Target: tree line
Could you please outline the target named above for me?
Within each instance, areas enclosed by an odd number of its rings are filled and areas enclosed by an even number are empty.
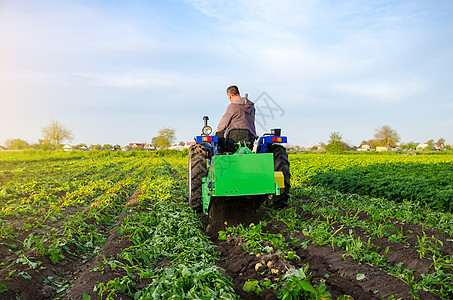
[[[398,147],[401,149],[410,149],[415,150],[419,143],[413,142],[404,143],[400,143],[401,138],[397,131],[388,125],[383,125],[385,126],[380,126],[375,129],[374,138],[368,140],[364,140],[360,143],[359,148],[365,145],[369,145],[371,149],[376,149],[378,147],[394,148]],[[321,142],[319,145],[327,151],[346,151],[356,149],[350,146],[343,141],[343,137],[341,133],[335,131],[330,134],[329,139],[327,144]],[[445,144],[445,139],[441,138],[435,142],[433,138],[429,140],[425,143],[429,146],[428,150],[432,150],[437,145],[441,149],[451,150],[453,146]],[[314,148],[311,150],[315,150]]]
[[[8,139],[5,143],[6,148],[10,150],[19,150],[32,148],[37,149],[48,150],[55,149],[53,150],[61,149],[64,141],[71,142],[74,137],[72,131],[61,124],[60,122],[52,120],[47,127],[42,128],[41,132],[43,138],[38,140],[39,143],[31,144],[21,139]],[[400,143],[401,138],[397,131],[388,125],[380,126],[375,129],[374,138],[362,141],[359,146],[368,145],[373,149],[380,147],[399,147],[402,149],[415,149],[419,143],[414,142]],[[150,144],[156,148],[165,149],[172,145],[176,140],[176,130],[173,128],[163,128],[158,131],[157,136],[153,137]],[[344,142],[342,134],[334,130],[330,135],[327,143],[320,142],[320,147],[328,151],[342,151],[355,150],[355,148]],[[82,143],[74,146],[73,149],[82,150],[90,149],[93,150],[118,150],[122,147],[118,144],[114,145],[110,144],[98,145],[100,144],[88,145]],[[436,145],[442,149],[451,150],[453,146],[445,144],[445,139],[441,138],[436,141],[433,138],[425,142],[428,146],[428,150],[434,149]],[[133,149],[136,150],[144,150],[142,145]],[[318,146],[313,146],[310,150],[318,150]],[[184,142],[180,142],[179,145],[184,145]]]
[[[42,138],[38,140],[38,143],[30,144],[26,141],[18,138],[16,139],[8,139],[5,143],[5,147],[10,150],[36,149],[39,150],[57,150],[62,149],[64,142],[71,142],[74,138],[72,131],[59,122],[52,120],[48,125],[41,130]],[[172,128],[163,128],[158,131],[158,135],[152,138],[151,145],[157,148],[166,149],[176,141],[176,130]],[[95,150],[120,150],[121,145],[103,144],[105,145],[95,144],[89,145],[82,143],[72,146],[73,149],[80,150],[84,150],[88,149]],[[143,150],[144,146],[139,146],[133,150]]]

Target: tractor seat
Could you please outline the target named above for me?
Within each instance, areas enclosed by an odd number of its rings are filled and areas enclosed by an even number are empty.
[[[229,151],[227,152],[236,152],[238,148],[237,142],[245,142],[247,146],[250,150],[253,150],[253,144],[255,139],[253,137],[250,130],[248,129],[244,129],[234,128],[229,130],[228,130],[225,137],[226,146]]]

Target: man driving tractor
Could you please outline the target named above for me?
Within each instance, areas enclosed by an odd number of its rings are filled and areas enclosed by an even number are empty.
[[[255,148],[254,141],[258,138],[255,126],[255,107],[253,102],[247,99],[247,94],[242,98],[236,85],[227,87],[227,96],[230,102],[217,127],[215,136],[211,136],[212,128],[207,124],[208,116],[203,116],[204,124],[201,135],[195,138],[196,143],[189,148],[189,204],[195,211],[209,214],[210,218],[216,219],[225,217],[224,212],[229,211],[241,213],[245,210],[255,210],[265,201],[272,204],[273,208],[285,208],[288,204],[290,185],[290,173],[288,156],[282,144],[287,143],[287,137],[281,135],[280,129],[271,129],[271,133],[266,133],[261,136]]]
[[[232,128],[245,129],[249,129],[251,133],[253,140],[257,139],[256,131],[255,126],[255,110],[254,103],[245,97],[241,97],[238,87],[234,85],[227,87],[227,96],[231,103],[229,104],[225,113],[222,117],[217,127],[216,134],[218,138],[224,138],[226,133]]]

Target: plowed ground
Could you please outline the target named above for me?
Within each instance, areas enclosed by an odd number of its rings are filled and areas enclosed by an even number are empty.
[[[412,299],[409,286],[397,277],[390,275],[376,266],[365,264],[360,264],[349,256],[343,258],[345,251],[336,246],[328,245],[322,246],[311,244],[307,247],[297,246],[292,248],[300,259],[288,262],[275,257],[271,258],[275,267],[280,265],[281,269],[300,268],[306,264],[310,265],[309,270],[313,276],[313,284],[324,282],[333,299],[343,295],[348,295],[356,299],[386,299],[392,296],[404,299]],[[214,222],[206,217],[203,218],[204,223],[208,228],[208,234],[222,256],[217,265],[225,270],[225,275],[232,279],[236,292],[244,299],[277,299],[273,291],[265,290],[261,296],[249,294],[243,291],[244,283],[251,279],[277,281],[280,275],[267,272],[257,272],[254,267],[264,259],[251,255],[244,250],[243,245],[234,240],[223,241],[218,239],[218,230],[224,230],[226,226],[222,221],[228,221],[228,226],[238,224],[236,216],[229,220],[227,215],[227,219]],[[444,233],[415,224],[399,224],[397,220],[393,220],[394,224],[403,227],[403,231],[408,234],[407,245],[391,241],[386,238],[371,238],[371,242],[380,249],[382,253],[388,248],[390,253],[387,258],[387,262],[392,266],[402,262],[405,267],[414,270],[414,274],[419,277],[425,273],[431,273],[432,261],[428,259],[420,259],[415,247],[422,232],[439,240],[444,244],[441,248],[442,255],[453,255],[452,237]],[[262,232],[281,233],[287,242],[296,238],[302,242],[310,238],[299,232],[290,232],[284,223],[276,221],[271,221],[264,209],[260,209],[257,213],[245,217],[246,221],[241,224],[246,225],[252,223],[257,224],[261,221],[266,221],[267,225]],[[428,292],[418,291],[418,295],[422,299],[443,299]],[[355,235],[366,241],[370,235],[354,227]],[[372,218],[362,211],[359,215],[360,220],[367,220]],[[346,226],[342,227],[336,225],[335,229],[340,229],[340,232],[348,232],[350,228]],[[300,220],[305,221],[315,216],[300,214]],[[365,274],[366,278],[362,280],[357,280],[357,274]],[[310,201],[309,197],[305,197],[301,203]]]

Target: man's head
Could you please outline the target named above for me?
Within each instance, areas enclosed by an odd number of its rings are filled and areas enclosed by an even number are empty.
[[[235,99],[240,98],[240,95],[238,87],[234,85],[227,87],[227,96],[232,103]]]

